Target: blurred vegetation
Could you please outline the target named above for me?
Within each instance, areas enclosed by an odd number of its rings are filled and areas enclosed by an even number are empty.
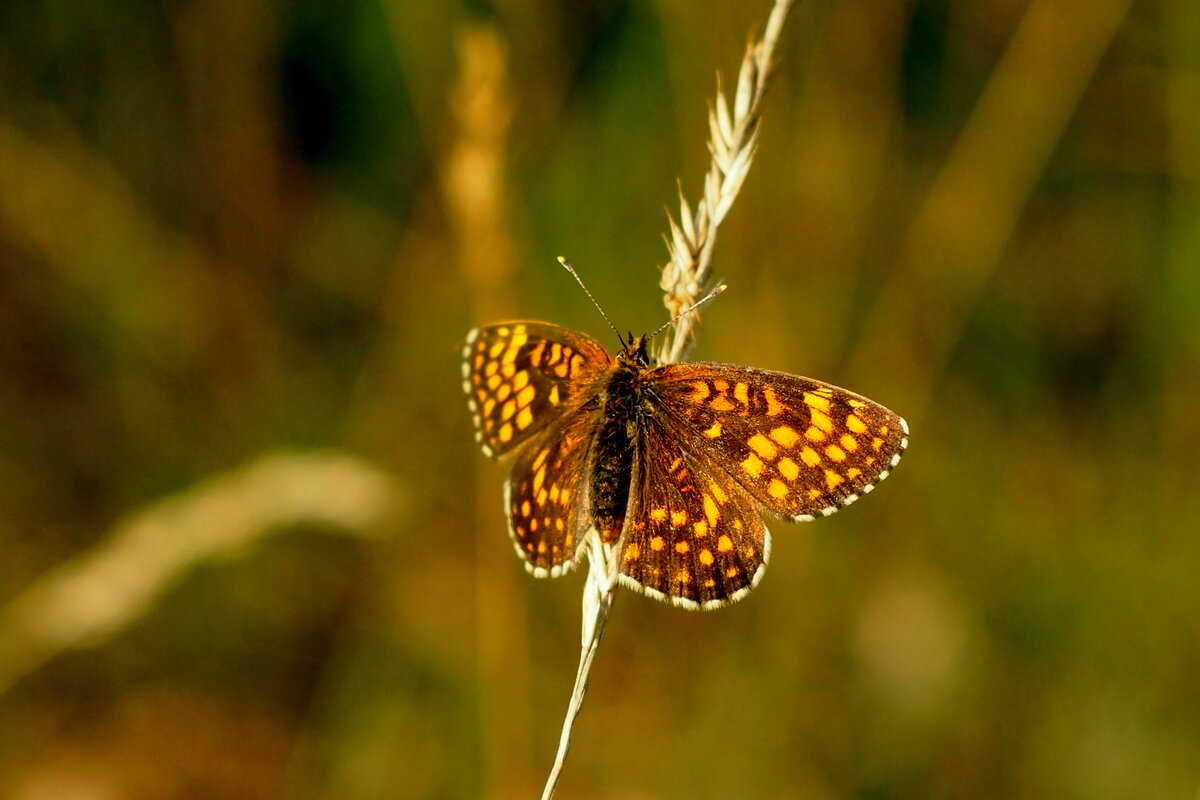
[[[553,257],[568,254],[620,326],[639,332],[661,324],[662,206],[698,194],[714,70],[732,71],[769,4],[672,0],[421,2],[9,0],[0,9],[0,798],[423,798],[535,796],[548,769],[577,659],[580,576],[542,583],[525,577],[503,530],[499,468],[477,454],[460,388],[458,348],[472,323],[538,317],[613,338]],[[1200,414],[1200,6],[1186,0],[984,0],[802,3],[785,34],[757,161],[716,247],[716,271],[732,288],[708,309],[696,356],[788,370],[845,384],[904,413],[914,429],[906,462],[869,500],[812,527],[774,523],[774,560],[761,587],[736,608],[690,614],[629,594],[616,603],[560,791],[560,797],[1195,798],[1200,790]]]

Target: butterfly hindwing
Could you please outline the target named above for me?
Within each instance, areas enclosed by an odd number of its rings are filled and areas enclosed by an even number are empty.
[[[589,455],[598,418],[596,414],[576,413],[563,416],[520,452],[505,485],[506,512],[514,545],[531,572],[538,577],[556,577],[574,566],[581,542],[592,524],[588,514],[591,481],[588,473]]]
[[[769,556],[770,538],[752,499],[728,474],[655,420],[647,420],[641,434],[633,469],[629,511],[616,554],[622,581],[649,595],[688,608],[714,608],[740,599],[759,581]]]
[[[653,369],[648,373],[664,424],[681,426],[680,435],[689,437],[770,512],[786,518],[805,521],[830,514],[868,492],[891,472],[907,445],[907,425],[901,417],[871,400],[825,383],[785,373],[714,363],[679,363]]]
[[[611,366],[612,358],[598,342],[580,333],[547,323],[516,321],[476,328],[469,333],[463,351],[464,388],[473,414],[477,437],[486,455],[497,457],[528,441],[554,420],[575,409],[595,391],[595,383]]]

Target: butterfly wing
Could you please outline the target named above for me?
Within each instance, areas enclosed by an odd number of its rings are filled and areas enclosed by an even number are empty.
[[[679,427],[678,435],[710,455],[754,500],[776,515],[802,522],[829,515],[873,489],[898,462],[907,444],[908,424],[898,415],[875,402],[835,386],[799,376],[726,364],[704,363],[683,363],[660,366],[651,371],[652,391],[664,424]]]
[[[599,418],[593,409],[585,406],[574,413],[562,416],[549,425],[541,436],[520,451],[504,488],[509,530],[518,553],[524,560],[529,571],[538,577],[557,577],[572,568],[581,552],[578,546],[591,526],[589,507],[590,477],[588,473],[589,456]]]
[[[769,556],[770,538],[752,499],[728,474],[705,456],[702,450],[653,417],[645,419],[633,465],[630,508],[617,550],[621,581],[628,586],[681,607],[711,609],[736,601],[749,592],[762,576]]]
[[[602,345],[589,337],[563,327],[540,322],[514,321],[477,328],[469,333],[463,351],[463,383],[473,415],[477,438],[486,456],[498,457],[528,441],[553,422],[588,400],[595,391],[594,383],[611,365],[612,359]]]

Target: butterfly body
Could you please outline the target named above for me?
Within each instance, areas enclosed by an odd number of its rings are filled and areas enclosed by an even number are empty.
[[[506,507],[514,546],[534,575],[554,577],[573,567],[584,550],[581,543],[593,529],[615,552],[622,582],[649,595],[688,608],[715,608],[740,599],[760,580],[770,552],[770,538],[759,511],[802,522],[830,514],[868,492],[894,468],[908,442],[904,419],[868,399],[809,378],[728,364],[686,363],[652,366],[646,352],[646,337],[631,338],[615,358],[589,336],[547,323],[515,321],[472,330],[464,348],[464,384],[483,451],[494,458],[516,450],[517,457],[505,487]]]
[[[622,352],[602,380],[603,387],[597,392],[595,413],[600,421],[590,448],[591,484],[590,490],[591,518],[603,541],[608,544],[618,536],[626,513],[633,462],[641,416],[648,412],[643,403],[640,379],[646,366],[627,350]]]

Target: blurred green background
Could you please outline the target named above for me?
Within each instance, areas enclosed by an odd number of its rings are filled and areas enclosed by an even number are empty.
[[[617,343],[554,257],[569,255],[619,326],[639,333],[662,323],[663,207],[699,195],[715,70],[732,85],[747,36],[762,29],[769,3],[676,0],[240,2],[236,0],[8,0],[0,3],[0,798],[522,798],[537,796],[551,761],[578,654],[580,575],[545,582],[526,577],[503,528],[502,470],[477,453],[460,387],[459,346],[471,325],[511,317],[548,319]],[[1199,798],[1200,781],[1200,6],[1190,0],[883,0],[802,2],[785,31],[756,163],[716,245],[715,272],[731,289],[708,309],[695,355],[812,375],[872,396],[910,419],[913,445],[897,473],[866,501],[817,525],[774,524],[773,562],[761,587],[733,609],[693,614],[622,592],[597,660],[559,796],[566,798]]]

